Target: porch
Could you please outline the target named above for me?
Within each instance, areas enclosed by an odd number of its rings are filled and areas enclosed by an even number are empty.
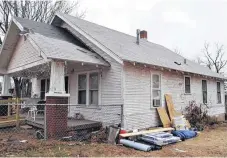
[[[102,127],[102,123],[97,121],[85,120],[78,120],[70,118],[68,118],[67,125],[67,132],[81,130],[90,130],[92,131],[100,129]],[[25,121],[26,124],[32,126],[36,128],[43,129],[44,131],[45,127],[45,121],[44,117],[42,118],[40,117],[36,119],[35,120],[30,118],[26,118]]]

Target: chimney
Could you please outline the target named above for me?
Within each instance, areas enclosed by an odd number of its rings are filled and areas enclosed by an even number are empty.
[[[147,39],[147,31],[143,30],[141,31],[140,32],[140,39]]]
[[[140,30],[138,28],[136,31],[136,36],[137,34],[136,38],[136,42],[139,46],[140,33]]]

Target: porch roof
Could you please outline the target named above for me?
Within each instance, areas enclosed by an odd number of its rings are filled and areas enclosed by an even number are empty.
[[[42,35],[38,33],[33,33],[35,34],[30,34],[31,39],[35,41],[35,42],[39,47],[46,57],[48,59],[55,59],[60,60],[71,61],[87,63],[101,65],[105,66],[109,66],[107,62],[106,62],[100,57],[96,54],[83,48],[76,45],[72,43],[66,41],[53,38]]]
[[[89,50],[70,34],[65,30],[61,28],[47,24],[20,18],[14,18],[12,21],[4,40],[3,45],[1,49],[0,56],[0,74],[15,73],[7,70],[15,49],[22,34],[24,31],[25,40],[29,40],[33,47],[37,52],[37,56],[41,56],[44,60],[40,63],[42,64],[51,61],[47,59],[52,59],[66,61],[78,62],[91,64],[105,66],[109,66],[109,63],[107,62],[100,56],[94,52]],[[36,66],[40,64],[39,62],[30,64],[21,67],[21,65],[19,70],[15,69],[15,72],[24,70],[31,67]],[[22,57],[26,60],[26,55]]]

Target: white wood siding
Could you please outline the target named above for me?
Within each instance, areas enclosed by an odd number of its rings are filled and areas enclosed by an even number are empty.
[[[94,44],[78,32],[73,29],[72,27],[65,23],[64,22],[61,26],[66,29],[70,32],[77,38],[82,41],[85,45],[98,54],[104,59],[112,65],[108,68],[102,70],[102,74],[100,80],[101,85],[100,86],[100,96],[101,102],[100,100],[101,105],[124,104],[123,103],[123,90],[122,92],[123,87],[122,78],[123,68],[121,64],[116,61],[111,57],[104,52]],[[85,67],[85,66],[81,68],[81,66],[75,65],[76,66],[71,66],[71,70],[73,68],[75,73],[69,74],[70,90],[70,103],[73,104],[77,104],[77,99],[78,95],[77,86],[78,82],[77,77],[78,73],[80,73],[84,71],[97,70],[101,70],[94,65],[87,67]],[[73,111],[73,109],[70,110]]]
[[[125,128],[130,129],[144,128],[154,126],[160,125],[160,120],[155,108],[152,107],[152,95],[150,87],[151,85],[151,74],[161,74],[161,87],[162,105],[165,106],[164,94],[171,94],[173,99],[174,104],[176,111],[183,112],[186,106],[189,105],[189,101],[195,100],[198,104],[202,104],[202,78],[197,76],[191,76],[191,94],[184,94],[184,75],[181,73],[171,72],[151,69],[143,67],[135,66],[131,64],[125,64],[124,68],[125,74],[125,79],[124,110],[124,122]],[[222,104],[217,104],[217,95],[216,80],[207,79],[208,102],[209,110],[209,115],[216,115],[225,113],[224,102],[224,83],[222,80],[221,82],[222,100]]]
[[[19,40],[15,50],[13,53],[13,54],[8,66],[8,71],[13,70],[17,68],[22,67],[27,65],[38,61],[42,61],[43,59],[43,58],[39,56],[39,52],[36,51],[32,45],[27,39],[26,42],[22,36]]]

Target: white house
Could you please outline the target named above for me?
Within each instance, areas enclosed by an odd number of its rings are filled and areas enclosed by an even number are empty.
[[[224,119],[225,114],[224,97],[224,76],[216,73],[203,66],[189,60],[160,45],[147,41],[147,31],[138,32],[138,37],[131,36],[96,24],[68,15],[60,13],[56,14],[50,25],[19,18],[14,18],[11,23],[2,47],[0,57],[0,74],[7,76],[20,76],[32,78],[32,95],[44,99],[46,94],[68,94],[69,100],[69,104],[78,104],[86,106],[97,106],[119,104],[123,104],[123,126],[127,129],[142,128],[160,125],[159,117],[156,111],[156,107],[165,106],[164,94],[171,94],[177,111],[183,111],[190,101],[194,100],[199,104],[207,104],[209,107],[209,114]],[[69,110],[73,115],[73,109]]]

